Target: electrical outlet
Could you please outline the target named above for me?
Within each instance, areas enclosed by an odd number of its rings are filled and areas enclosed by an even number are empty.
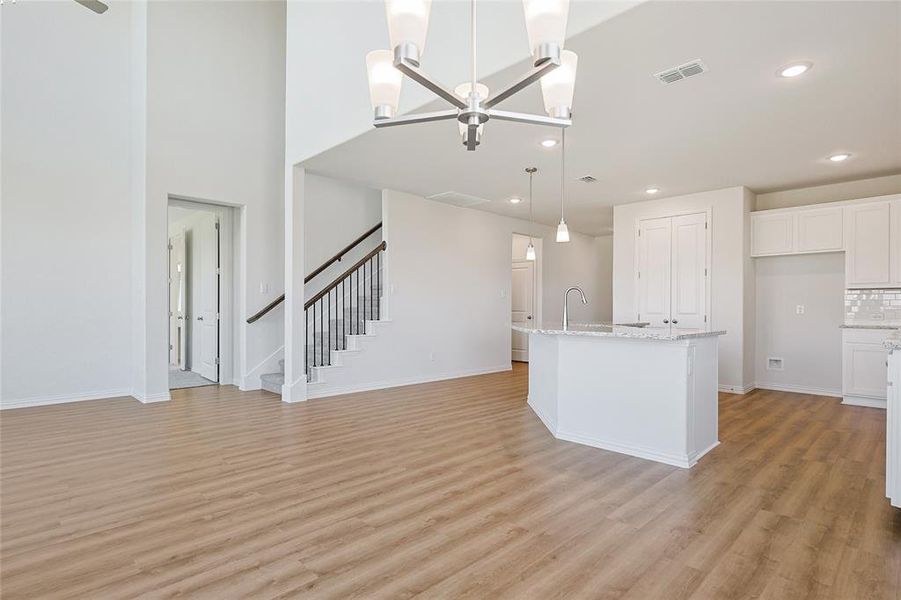
[[[435,352],[430,352],[429,355],[429,359],[430,361],[434,361],[435,359]]]
[[[796,314],[801,315],[805,313],[805,306],[802,304],[798,304],[800,305],[796,305]]]
[[[264,282],[261,282],[259,287],[260,291],[261,294],[265,294],[269,292],[270,288],[269,284]]]

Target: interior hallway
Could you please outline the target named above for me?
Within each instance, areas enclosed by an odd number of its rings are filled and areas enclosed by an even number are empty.
[[[250,597],[305,596],[320,598],[376,597],[561,597],[676,598],[763,597],[897,598],[901,571],[901,516],[884,499],[885,411],[840,405],[839,399],[764,391],[742,396],[720,394],[720,445],[690,471],[553,439],[526,405],[527,366],[517,363],[511,372],[385,390],[288,405],[266,392],[241,392],[230,385],[174,391],[172,402],[143,405],[131,399],[102,400],[5,411],[1,422],[3,598],[109,598],[138,596]]]

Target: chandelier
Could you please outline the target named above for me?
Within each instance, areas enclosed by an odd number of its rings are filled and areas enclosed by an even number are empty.
[[[476,80],[476,1],[471,0],[471,80],[459,85],[452,91],[425,73],[419,66],[426,38],[431,0],[385,0],[391,50],[374,50],[366,56],[371,103],[374,114],[373,124],[376,128],[457,119],[463,143],[469,151],[474,151],[479,144],[484,124],[491,119],[565,128],[571,125],[571,110],[578,56],[573,52],[563,49],[570,0],[523,0],[526,26],[532,57],[532,67],[504,90],[491,94],[485,85]],[[449,103],[453,108],[434,112],[397,116],[403,74],[407,76]],[[540,82],[547,116],[495,109],[498,104],[536,81]]]

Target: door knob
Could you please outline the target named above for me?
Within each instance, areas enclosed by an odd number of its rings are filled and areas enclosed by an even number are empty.
[[[203,316],[198,316],[196,320],[200,321],[204,321]]]
[[[532,315],[531,315],[527,316],[527,318],[528,320],[532,320],[533,316],[532,318]]]
[[[669,323],[669,319],[664,319],[663,322],[664,324],[668,324]]]
[[[673,324],[677,324],[679,322],[675,319],[673,319],[672,322]]]

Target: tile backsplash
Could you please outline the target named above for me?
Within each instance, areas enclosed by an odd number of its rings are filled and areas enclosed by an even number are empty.
[[[845,323],[892,323],[901,322],[901,289],[848,289],[845,293]]]

